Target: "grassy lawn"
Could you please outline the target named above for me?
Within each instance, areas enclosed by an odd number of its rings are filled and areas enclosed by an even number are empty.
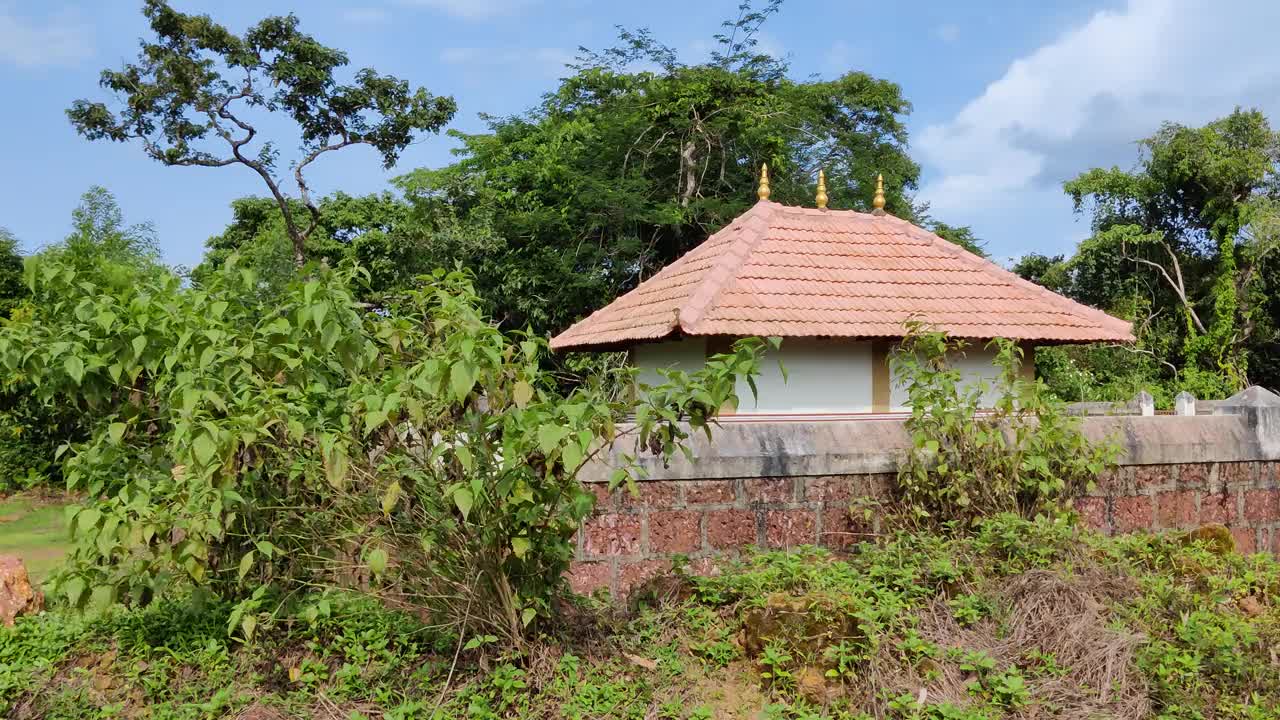
[[[49,574],[61,561],[69,546],[64,527],[63,510],[68,501],[22,494],[0,500],[0,554],[12,554],[21,558],[35,582],[43,582]]]

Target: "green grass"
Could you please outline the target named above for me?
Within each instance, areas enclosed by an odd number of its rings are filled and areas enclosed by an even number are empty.
[[[66,503],[27,495],[17,495],[0,501],[0,554],[14,554],[24,562],[33,581],[42,583],[62,560],[70,546],[64,527],[63,512]]]

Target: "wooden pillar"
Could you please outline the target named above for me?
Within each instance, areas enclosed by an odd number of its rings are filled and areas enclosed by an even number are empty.
[[[891,392],[892,384],[890,362],[890,340],[873,340],[872,345],[872,412],[879,413],[889,412],[891,408]]]

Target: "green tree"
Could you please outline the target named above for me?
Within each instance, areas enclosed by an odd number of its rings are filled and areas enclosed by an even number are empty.
[[[790,79],[786,63],[755,50],[755,38],[761,22],[778,8],[774,2],[758,13],[747,7],[718,37],[717,50],[708,63],[686,64],[646,31],[620,31],[621,45],[599,52],[583,50],[569,77],[527,114],[490,118],[486,134],[454,134],[462,144],[460,161],[440,170],[417,170],[397,182],[424,218],[446,209],[456,218],[483,217],[501,244],[458,259],[476,271],[479,290],[493,301],[496,315],[510,326],[556,331],[614,298],[705,239],[754,203],[761,162],[769,163],[774,201],[812,206],[818,169],[826,172],[831,207],[870,210],[877,173],[885,176],[889,211],[911,219],[917,216],[908,193],[916,186],[920,168],[906,154],[907,133],[904,120],[911,107],[896,84],[854,71],[832,80]]]
[[[1079,211],[1091,212],[1093,233],[1070,258],[1055,261],[1028,257],[1018,268],[1024,276],[1039,277],[1075,299],[1134,318],[1139,337],[1138,346],[1115,352],[1147,355],[1153,383],[1164,383],[1169,390],[1189,389],[1201,396],[1221,395],[1258,380],[1274,384],[1280,377],[1252,377],[1250,371],[1252,360],[1264,355],[1276,336],[1274,293],[1277,248],[1280,244],[1277,198],[1280,139],[1261,112],[1239,110],[1199,128],[1168,123],[1141,143],[1138,165],[1131,170],[1095,168],[1064,184]]]
[[[23,267],[23,260],[18,251],[18,240],[7,229],[0,227],[0,320],[8,317],[13,309],[17,307],[28,294],[22,281]]]
[[[267,586],[289,593],[313,586],[371,582],[428,608],[437,622],[456,622],[459,633],[492,633],[518,640],[535,619],[551,613],[573,553],[573,538],[595,500],[577,477],[589,458],[625,432],[634,433],[638,447],[671,456],[691,431],[706,431],[718,408],[734,403],[737,379],[755,372],[762,343],[745,340],[695,374],[680,373],[624,402],[608,398],[590,381],[564,395],[544,366],[545,342],[533,336],[503,334],[482,314],[465,274],[438,272],[385,308],[373,313],[350,292],[357,269],[316,269],[270,298],[256,292],[260,280],[234,256],[196,288],[169,272],[132,277],[111,270],[88,282],[75,267],[54,254],[30,265],[35,314],[0,329],[0,365],[31,377],[37,397],[83,411],[91,430],[65,461],[66,481],[89,499],[70,519],[79,543],[55,586],[75,604],[140,603],[187,584],[240,601],[232,628],[251,637]],[[629,480],[633,469],[627,462],[612,478],[614,486]],[[632,415],[633,431],[619,426]]]
[[[59,446],[84,439],[92,422],[91,413],[70,403],[49,402],[41,397],[30,373],[18,363],[0,364],[0,489],[59,483],[63,477],[56,457]],[[155,235],[149,224],[127,225],[113,194],[96,185],[82,195],[80,203],[72,214],[72,229],[67,237],[27,260],[32,269],[37,263],[55,261],[73,271],[77,282],[94,287],[109,283],[132,284],[169,272],[159,264]],[[29,289],[34,278],[17,255],[0,265],[0,308],[8,297],[18,299],[10,313],[12,325],[20,326],[49,309],[38,307]],[[44,298],[55,303],[66,298]]]
[[[66,113],[77,130],[90,140],[139,141],[149,157],[170,166],[222,167],[239,164],[255,172],[267,187],[279,211],[292,246],[293,262],[300,267],[306,259],[306,240],[320,224],[321,208],[313,199],[304,171],[323,155],[361,144],[375,149],[388,169],[419,131],[437,132],[451,119],[457,108],[451,97],[434,97],[422,88],[415,90],[405,81],[366,68],[356,72],[350,82],[342,82],[337,73],[349,63],[347,55],[301,32],[296,16],[268,17],[238,36],[206,15],[187,15],[172,9],[165,0],[145,0],[142,8],[154,37],[143,41],[137,62],[101,74],[100,85],[117,96],[123,108],[114,112],[104,103],[78,99]],[[299,203],[290,202],[280,166],[278,143],[269,141],[255,145],[263,112],[285,116],[297,126],[300,137],[299,155],[290,167]]]

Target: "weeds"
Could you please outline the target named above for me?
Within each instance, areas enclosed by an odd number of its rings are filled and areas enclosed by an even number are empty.
[[[821,550],[753,554],[720,563],[719,575],[689,579],[684,599],[642,609],[628,619],[584,604],[597,629],[555,628],[516,655],[484,642],[460,652],[457,669],[451,667],[459,637],[425,619],[356,594],[330,592],[292,599],[250,646],[226,638],[232,604],[194,599],[88,618],[60,610],[20,621],[16,629],[0,632],[0,714],[10,718],[62,717],[86,720],[141,714],[159,718],[233,717],[252,708],[283,718],[323,716],[408,719],[653,718],[679,720],[737,717],[912,720],[1053,717],[1267,720],[1280,719],[1280,672],[1270,650],[1280,644],[1280,565],[1266,556],[1245,557],[1184,536],[1100,538],[1048,517],[1032,521],[1006,514],[980,522],[971,534],[905,532],[838,557]]]

